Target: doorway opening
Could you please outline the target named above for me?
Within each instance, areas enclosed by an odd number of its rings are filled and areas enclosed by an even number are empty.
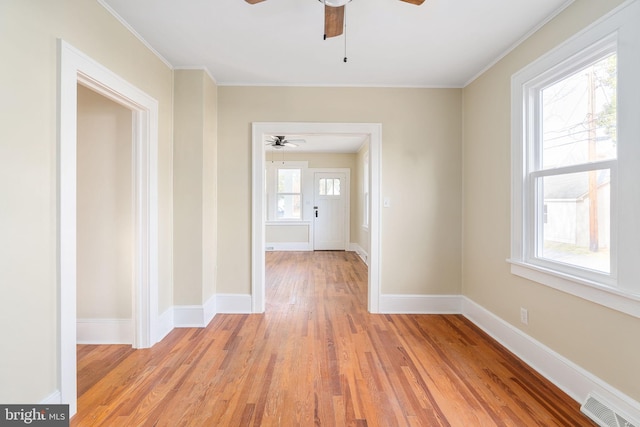
[[[252,128],[252,200],[252,287],[251,296],[252,312],[261,313],[265,311],[265,214],[266,210],[265,183],[265,143],[271,135],[322,135],[326,134],[343,135],[366,135],[369,141],[368,167],[370,175],[368,203],[369,214],[368,295],[368,312],[379,313],[380,285],[380,180],[381,158],[381,125],[375,123],[369,124],[347,123],[253,123]]]
[[[133,289],[133,177],[132,114],[131,110],[83,86],[78,84],[76,197],[77,203],[76,221],[77,231],[77,344],[124,344],[133,345],[134,336],[132,299]]]
[[[151,347],[158,339],[158,162],[157,155],[158,133],[158,102],[92,59],[62,40],[58,40],[59,83],[58,88],[58,227],[58,261],[57,265],[59,302],[58,307],[58,380],[61,403],[69,404],[69,415],[73,416],[77,411],[76,355],[77,327],[76,303],[77,299],[77,141],[77,89],[79,84],[129,109],[132,115],[133,223],[134,234],[133,263],[133,347],[138,348]]]

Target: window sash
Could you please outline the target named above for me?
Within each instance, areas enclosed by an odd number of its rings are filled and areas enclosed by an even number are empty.
[[[281,220],[298,220],[302,219],[302,169],[295,167],[286,167],[284,168],[277,168],[276,175],[277,182],[276,185],[277,192],[276,193],[276,219]],[[285,205],[291,204],[293,206],[284,206],[281,215],[280,206],[281,200],[289,201],[289,203],[285,202]],[[299,192],[294,190],[299,188]],[[296,210],[295,204],[298,205]]]
[[[640,179],[640,146],[639,142],[640,124],[636,114],[640,109],[640,82],[637,77],[640,73],[640,27],[636,24],[640,18],[640,2],[625,3],[598,21],[524,67],[512,76],[511,87],[512,122],[511,132],[512,142],[511,255],[508,260],[513,274],[633,316],[640,319],[640,246],[637,242],[640,231],[640,204],[638,200],[638,183]],[[617,159],[615,165],[597,162],[597,167],[610,167],[612,189],[610,199],[612,212],[611,239],[611,257],[617,265],[612,265],[610,277],[594,277],[578,270],[568,272],[560,266],[545,264],[543,259],[536,264],[528,256],[533,253],[531,242],[533,232],[531,218],[533,214],[530,187],[535,178],[569,170],[541,170],[534,148],[530,143],[539,131],[531,118],[537,113],[538,92],[559,76],[570,74],[572,70],[578,70],[599,57],[607,56],[612,45],[616,47],[618,91],[617,96]],[[580,164],[578,168],[591,168]]]
[[[608,160],[596,162],[569,166],[564,167],[530,172],[525,180],[524,201],[525,202],[523,236],[525,242],[522,260],[527,263],[573,276],[580,277],[592,282],[600,283],[613,287],[617,286],[617,271],[618,267],[617,252],[617,202],[615,197],[617,185],[617,160]],[[574,264],[565,263],[541,256],[540,245],[544,244],[544,197],[537,184],[541,178],[559,176],[584,172],[596,171],[608,170],[610,174],[610,208],[611,212],[609,234],[609,273],[584,267]]]

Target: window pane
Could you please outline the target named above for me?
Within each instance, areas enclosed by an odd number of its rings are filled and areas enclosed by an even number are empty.
[[[616,158],[616,139],[617,135],[616,110],[617,63],[615,53],[542,90],[542,168],[546,169]]]
[[[277,210],[277,219],[301,219],[301,195],[278,195]]]
[[[300,193],[301,179],[301,169],[278,169],[278,193]]]
[[[334,179],[333,188],[333,195],[339,196],[340,194],[340,179]]]
[[[550,260],[608,273],[610,272],[610,169],[604,169],[584,172],[543,177],[538,179],[538,187],[543,198],[543,205],[539,207],[538,226],[542,228],[543,244],[538,249],[539,256]]]
[[[326,195],[326,179],[322,178],[320,179],[319,180],[319,195]]]

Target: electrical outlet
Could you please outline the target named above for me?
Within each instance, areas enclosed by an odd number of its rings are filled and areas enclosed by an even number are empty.
[[[528,310],[525,308],[521,307],[520,310],[520,320],[522,324],[528,325],[528,320],[529,322],[528,315]]]

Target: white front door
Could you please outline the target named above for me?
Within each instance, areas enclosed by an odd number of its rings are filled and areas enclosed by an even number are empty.
[[[346,222],[347,218],[346,211],[346,195],[348,194],[346,174],[342,172],[316,172],[314,175],[314,204],[313,209],[314,231],[314,250],[346,250],[347,232]]]

